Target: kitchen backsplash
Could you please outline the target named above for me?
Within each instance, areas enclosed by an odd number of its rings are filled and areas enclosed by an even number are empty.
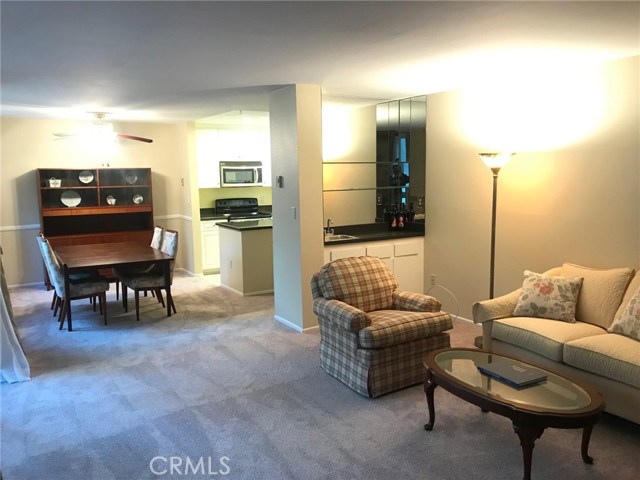
[[[257,198],[259,205],[272,205],[272,187],[234,187],[232,188],[203,188],[199,189],[200,208],[210,208],[214,207],[215,200],[222,198],[238,198],[242,197]]]

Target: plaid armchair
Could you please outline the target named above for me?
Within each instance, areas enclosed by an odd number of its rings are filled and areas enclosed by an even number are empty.
[[[445,332],[453,327],[450,315],[440,310],[441,304],[435,298],[422,294],[400,291],[394,278],[382,260],[376,257],[347,257],[328,263],[312,276],[313,311],[318,317],[321,336],[320,349],[321,366],[325,371],[364,396],[375,397],[422,382],[425,374],[422,360],[429,351],[450,346],[449,334]]]

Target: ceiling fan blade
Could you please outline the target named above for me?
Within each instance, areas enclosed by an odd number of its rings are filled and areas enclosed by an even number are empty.
[[[133,140],[139,141],[147,143],[152,143],[153,141],[154,140],[148,138],[137,136],[125,134],[118,133],[117,135],[118,137]]]

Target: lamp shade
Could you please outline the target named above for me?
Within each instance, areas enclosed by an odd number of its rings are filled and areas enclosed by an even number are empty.
[[[491,169],[498,169],[498,170],[506,165],[514,154],[512,153],[503,152],[501,153],[479,153],[479,155],[487,167]]]

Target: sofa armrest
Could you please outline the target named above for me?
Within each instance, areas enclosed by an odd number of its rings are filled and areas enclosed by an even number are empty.
[[[521,293],[521,288],[508,294],[498,297],[474,303],[472,310],[472,314],[474,323],[481,323],[511,316],[514,310]]]
[[[441,310],[441,303],[436,298],[423,294],[405,291],[397,290],[393,292],[393,304],[395,309],[408,311],[431,312],[437,312]]]
[[[332,322],[337,326],[348,331],[357,332],[363,328],[370,325],[370,321],[367,317],[365,312],[348,304],[335,299],[329,300],[322,297],[318,297],[313,300],[313,310],[316,315]]]

